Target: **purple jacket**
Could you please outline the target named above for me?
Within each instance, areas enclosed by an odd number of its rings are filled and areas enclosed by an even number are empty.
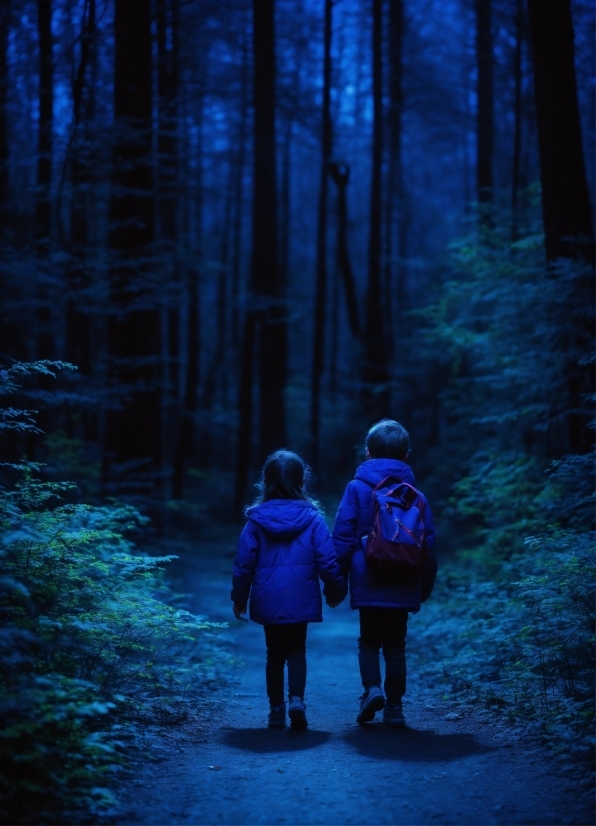
[[[330,602],[340,601],[345,594],[345,588],[331,537],[324,518],[315,507],[305,500],[273,499],[252,508],[247,512],[248,520],[240,536],[234,566],[232,596],[233,601],[246,604],[250,595],[250,619],[261,624],[279,624],[322,621],[322,604],[319,576],[325,584],[324,594]]]
[[[375,570],[366,564],[361,538],[367,535],[373,523],[372,491],[374,487],[386,477],[395,476],[405,482],[415,485],[414,475],[410,466],[401,461],[392,459],[370,459],[359,466],[353,479],[347,486],[338,509],[333,530],[333,541],[344,577],[349,573],[350,603],[353,609],[364,607],[386,607],[405,608],[411,611],[419,611],[420,603],[428,599],[433,588],[437,567],[435,532],[430,506],[424,496],[425,507],[424,516],[428,549],[427,563],[423,574],[405,577]]]

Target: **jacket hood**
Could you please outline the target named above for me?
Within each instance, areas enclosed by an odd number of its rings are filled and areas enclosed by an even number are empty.
[[[273,499],[255,506],[247,511],[247,517],[268,533],[275,535],[278,539],[291,540],[298,536],[309,526],[319,513],[315,506],[304,500]]]
[[[395,459],[379,458],[381,459],[370,459],[361,464],[357,469],[355,475],[355,479],[363,481],[374,486],[378,484],[385,478],[389,476],[393,476],[408,484],[415,485],[415,478],[411,467],[403,461]]]

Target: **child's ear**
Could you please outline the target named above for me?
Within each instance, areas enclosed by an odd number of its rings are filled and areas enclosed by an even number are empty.
[[[368,447],[365,447],[365,457],[366,459],[370,459],[371,457],[369,452]]]

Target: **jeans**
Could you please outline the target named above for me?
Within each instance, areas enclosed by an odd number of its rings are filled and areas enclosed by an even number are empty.
[[[271,705],[281,705],[284,701],[284,668],[286,660],[288,665],[288,695],[304,698],[306,678],[306,646],[307,622],[289,624],[269,625],[264,626],[265,637],[267,649],[266,670],[266,677],[267,693]]]
[[[381,674],[379,656],[379,649],[382,648],[385,665],[385,679],[384,686],[387,703],[391,705],[398,703],[406,692],[406,676],[405,643],[407,629],[408,613],[406,609],[390,608],[366,607],[360,609],[360,636],[358,642],[359,652],[358,656],[363,687],[367,689],[373,686],[381,687]]]

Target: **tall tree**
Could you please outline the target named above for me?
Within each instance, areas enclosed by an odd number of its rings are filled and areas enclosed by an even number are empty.
[[[9,209],[9,156],[8,133],[8,58],[7,54],[8,46],[9,25],[11,6],[11,2],[6,2],[0,5],[0,233],[6,233],[8,227]]]
[[[95,91],[88,75],[94,58],[96,31],[96,0],[88,0],[84,5],[80,39],[80,56],[74,79],[73,93],[72,180],[73,195],[71,213],[71,238],[72,260],[67,272],[69,291],[66,315],[66,358],[76,364],[84,376],[91,373],[91,344],[88,309],[81,305],[80,291],[89,285],[86,262],[88,257],[90,202],[88,188],[93,179],[90,149],[93,140],[92,131]]]
[[[407,232],[403,171],[402,142],[403,108],[404,104],[403,71],[404,6],[402,0],[389,0],[388,31],[389,87],[388,130],[389,134],[387,188],[386,198],[387,210],[385,229],[386,236],[385,253],[384,303],[386,308],[386,317],[388,341],[388,347],[391,352],[394,333],[403,334],[401,327],[405,315],[406,281],[407,274],[405,265]],[[393,308],[396,302],[397,330],[393,329]],[[393,295],[395,285],[396,301]]]
[[[515,31],[514,89],[514,142],[511,189],[512,240],[516,242],[518,235],[518,201],[520,181],[522,134],[522,70],[524,15],[523,0],[516,0]]]
[[[347,190],[350,174],[350,168],[346,163],[339,161],[331,161],[328,165],[329,173],[337,188],[338,199],[337,204],[337,249],[336,253],[337,267],[342,279],[344,287],[349,327],[354,339],[359,340],[362,334],[358,308],[358,300],[355,282],[347,245],[347,228],[348,224],[347,211]]]
[[[285,443],[285,419],[284,392],[286,380],[287,339],[285,305],[278,258],[278,231],[275,121],[275,49],[274,0],[253,0],[253,46],[254,154],[252,247],[249,306],[246,316],[243,346],[239,402],[240,423],[238,435],[238,454],[236,488],[236,503],[240,502],[245,491],[250,465],[252,425],[252,377],[255,343],[258,336],[259,438],[261,455],[265,455]]]
[[[327,236],[329,163],[332,151],[331,92],[331,50],[332,28],[332,0],[325,0],[322,120],[321,143],[321,165],[319,191],[316,261],[316,292],[314,314],[314,331],[311,385],[310,431],[311,441],[311,460],[316,469],[319,465],[320,433],[321,384],[324,367],[326,305],[327,301]]]
[[[231,297],[232,301],[231,322],[231,350],[234,355],[234,363],[240,348],[239,330],[240,326],[239,312],[240,294],[241,256],[244,210],[244,182],[247,150],[246,143],[249,124],[249,104],[250,90],[249,71],[250,51],[249,22],[243,18],[242,64],[240,106],[235,168],[234,207],[231,276]],[[235,363],[232,375],[237,376],[237,367]]]
[[[381,281],[382,195],[381,177],[382,175],[383,125],[382,72],[382,0],[373,0],[372,40],[373,110],[372,165],[370,200],[370,218],[368,260],[368,277],[366,301],[365,348],[363,371],[363,381],[367,405],[371,414],[383,413],[388,395],[383,387],[387,381],[387,356]]]
[[[475,0],[476,28],[477,92],[477,199],[480,204],[492,202],[494,194],[494,179],[493,175],[494,153],[494,68],[492,22],[492,0]]]
[[[583,453],[593,446],[593,433],[588,425],[593,418],[593,407],[585,404],[594,394],[594,373],[592,363],[586,364],[588,352],[593,349],[594,321],[594,236],[584,160],[578,103],[574,57],[574,36],[570,0],[529,0],[528,5],[533,57],[534,79],[542,191],[542,202],[546,258],[550,262],[563,258],[575,258],[586,265],[574,284],[569,315],[573,320],[573,332],[568,333],[562,345],[579,356],[567,369],[569,446],[572,452]]]
[[[36,252],[41,259],[46,261],[49,250],[52,224],[51,197],[52,170],[53,116],[54,90],[53,85],[53,73],[52,0],[37,0],[39,53],[39,111],[38,134],[37,173],[35,204],[35,236]],[[54,352],[51,310],[51,300],[47,287],[43,282],[45,276],[40,267],[38,271],[40,279],[38,290],[38,316],[37,357],[44,359],[53,358]]]
[[[192,189],[194,197],[194,210],[190,208],[189,198],[185,198],[183,211],[185,232],[190,254],[190,261],[186,261],[185,272],[186,342],[186,365],[182,411],[178,441],[174,455],[172,481],[172,495],[175,500],[183,497],[187,468],[193,454],[194,442],[195,418],[198,407],[198,394],[200,371],[200,306],[199,271],[196,263],[200,258],[203,240],[203,120],[204,92],[200,85],[196,119],[197,139],[197,148],[195,161],[196,177],[192,182]],[[184,129],[188,130],[188,117],[183,118]],[[190,213],[194,211],[194,222]]]
[[[35,233],[38,246],[47,249],[51,232],[51,187],[53,120],[53,49],[52,26],[52,0],[37,0],[39,51],[39,114],[37,170],[37,184],[35,204]]]
[[[579,257],[594,263],[594,240],[589,196],[584,161],[574,59],[574,36],[570,0],[528,0],[529,17],[533,59],[534,79],[542,191],[542,199],[546,253],[549,261],[561,257]]]
[[[179,317],[180,283],[177,260],[178,210],[178,147],[177,132],[178,124],[177,111],[179,47],[178,40],[178,0],[157,0],[156,9],[157,51],[158,135],[157,191],[159,205],[157,219],[163,262],[167,275],[168,288],[166,317],[167,321],[167,381],[170,399],[176,404],[179,393],[179,346],[180,330]]]
[[[154,236],[154,199],[152,165],[152,69],[151,0],[138,0],[133,5],[127,0],[116,0],[114,24],[115,42],[114,104],[115,123],[109,241],[113,259],[110,275],[110,294],[111,312],[108,325],[108,376],[111,405],[106,414],[104,449],[104,480],[125,492],[154,496],[158,483],[158,473],[161,465],[160,316],[147,262],[149,248]]]

